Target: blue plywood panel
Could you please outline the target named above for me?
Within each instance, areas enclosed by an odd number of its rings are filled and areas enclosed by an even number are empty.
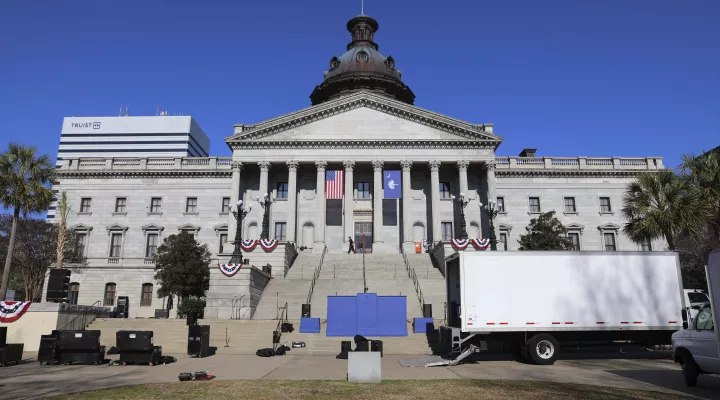
[[[381,296],[377,298],[377,310],[378,308],[377,321],[378,327],[375,336],[407,336],[408,334],[406,315],[406,296]]]
[[[434,323],[433,318],[414,318],[413,329],[413,333],[426,333],[430,331],[434,330]]]
[[[374,335],[378,329],[378,308],[377,304],[378,298],[377,294],[373,293],[359,293],[357,296],[357,328],[358,334],[363,335],[370,336]]]
[[[320,318],[301,318],[300,323],[300,333],[320,333],[321,330],[320,325]]]
[[[356,296],[328,296],[327,317],[327,323],[326,336],[354,336],[357,332],[357,300]]]

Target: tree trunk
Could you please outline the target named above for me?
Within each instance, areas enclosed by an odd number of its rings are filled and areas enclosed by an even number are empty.
[[[5,301],[6,296],[6,292],[9,279],[11,263],[12,259],[16,235],[17,226],[20,215],[18,207],[15,207],[13,216],[13,220],[5,264],[2,277],[2,281],[0,287],[0,301]]]
[[[673,235],[669,233],[666,233],[665,236],[666,240],[668,244],[668,250],[670,251],[674,251],[676,250],[674,240]]]

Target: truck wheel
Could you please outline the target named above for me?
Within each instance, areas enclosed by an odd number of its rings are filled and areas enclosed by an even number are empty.
[[[691,354],[685,353],[683,356],[683,372],[685,384],[689,387],[693,387],[697,385],[697,380],[699,373],[699,368]]]
[[[555,338],[548,334],[538,334],[529,339],[527,343],[527,349],[530,360],[537,365],[552,365],[556,360],[559,353],[559,345]]]

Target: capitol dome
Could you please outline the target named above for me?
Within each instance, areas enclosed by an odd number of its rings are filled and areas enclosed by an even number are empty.
[[[346,94],[350,94],[362,90],[366,90],[390,97],[409,104],[413,104],[415,96],[408,86],[401,81],[401,72],[396,69],[396,62],[392,56],[384,56],[378,50],[378,45],[373,41],[374,35],[380,25],[372,17],[361,15],[349,20],[346,27],[351,34],[352,41],[347,45],[347,51],[339,57],[331,57],[329,68],[325,73],[324,81],[314,89],[310,96],[313,106]]]

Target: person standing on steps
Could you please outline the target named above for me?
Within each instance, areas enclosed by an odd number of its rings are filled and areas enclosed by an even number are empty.
[[[347,253],[349,254],[350,252],[355,253],[356,253],[355,247],[354,246],[354,242],[352,238],[348,236],[349,248]]]

